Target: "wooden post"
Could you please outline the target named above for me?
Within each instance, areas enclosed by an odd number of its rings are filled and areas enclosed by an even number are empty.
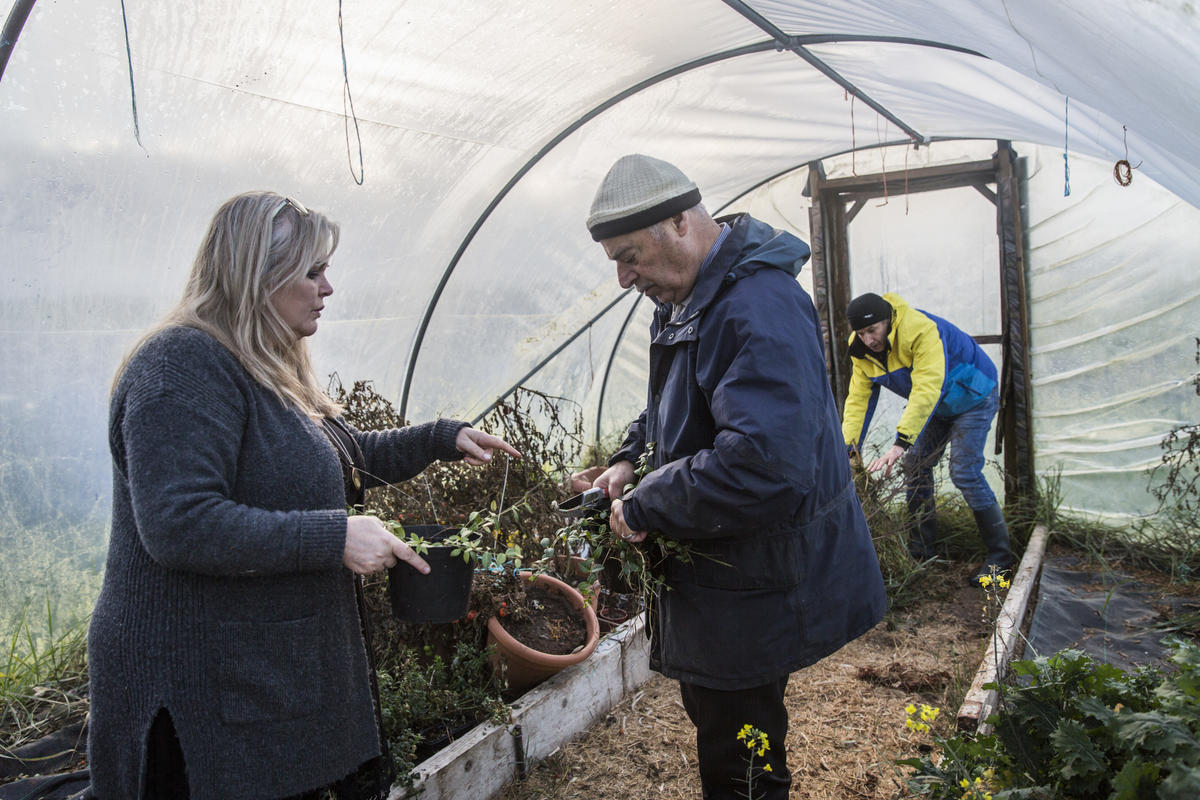
[[[1001,380],[1001,411],[997,419],[996,438],[997,451],[1003,444],[1005,469],[1005,503],[1021,502],[1031,497],[1035,489],[1033,459],[1032,410],[1027,292],[1026,288],[1023,231],[1020,197],[1021,179],[1016,167],[1015,154],[1008,141],[999,141],[996,156],[996,194],[997,228],[1000,250],[1000,277],[1004,359]]]

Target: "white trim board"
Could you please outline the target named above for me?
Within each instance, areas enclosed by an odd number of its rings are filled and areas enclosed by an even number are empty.
[[[543,759],[599,720],[629,692],[644,684],[652,676],[648,666],[648,639],[644,633],[644,615],[639,615],[602,638],[593,654],[586,660],[565,669],[527,692],[511,705],[512,712],[510,724],[482,723],[417,766],[414,795],[406,795],[403,787],[393,787],[388,800],[401,800],[407,796],[418,796],[423,800],[491,800],[509,783],[523,776],[528,767]]]

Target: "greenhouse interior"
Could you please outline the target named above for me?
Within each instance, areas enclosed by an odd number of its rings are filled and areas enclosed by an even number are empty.
[[[454,418],[482,427],[523,391],[560,402],[579,418],[578,442],[612,451],[645,405],[652,302],[618,283],[613,265],[584,226],[595,191],[616,159],[635,152],[670,161],[695,182],[712,217],[745,212],[810,244],[813,254],[796,279],[813,298],[823,328],[831,392],[841,400],[848,376],[846,301],[865,292],[894,293],[953,322],[978,341],[1000,370],[1001,409],[986,446],[989,483],[1008,504],[1052,482],[1060,511],[1110,527],[1116,536],[1162,513],[1159,479],[1172,436],[1195,434],[1200,403],[1200,9],[1189,0],[625,0],[506,0],[101,2],[14,0],[7,11],[0,49],[0,220],[5,258],[0,431],[1,619],[10,659],[67,629],[85,627],[102,582],[114,503],[108,417],[115,373],[132,346],[178,302],[209,221],[222,202],[241,192],[269,189],[324,214],[341,227],[328,275],[333,291],[309,351],[321,381],[365,382],[407,422]],[[905,402],[884,392],[864,452],[888,448]],[[588,467],[585,446],[560,467]]]

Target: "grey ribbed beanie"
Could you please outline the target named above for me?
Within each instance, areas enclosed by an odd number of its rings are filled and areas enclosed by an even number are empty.
[[[593,240],[598,241],[642,229],[669,218],[698,204],[702,198],[696,184],[675,166],[665,161],[641,154],[630,154],[622,157],[611,167],[595,195],[587,221]]]

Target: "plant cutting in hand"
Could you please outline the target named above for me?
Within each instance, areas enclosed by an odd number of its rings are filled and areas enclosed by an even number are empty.
[[[551,537],[544,537],[540,543],[543,549],[542,557],[534,565],[534,570],[545,569],[554,562],[573,557],[578,559],[577,571],[582,573],[577,586],[586,596],[592,589],[593,584],[602,574],[608,578],[608,582],[628,589],[626,593],[639,595],[648,602],[664,587],[664,579],[658,567],[667,557],[673,556],[689,563],[694,555],[691,548],[682,542],[652,531],[644,542],[636,543],[626,541],[615,535],[608,524],[611,498],[599,496],[577,513]],[[635,467],[635,481],[639,481],[651,471],[650,460],[654,451],[654,442],[648,442]],[[623,494],[627,494],[636,487],[636,482],[625,485]]]

